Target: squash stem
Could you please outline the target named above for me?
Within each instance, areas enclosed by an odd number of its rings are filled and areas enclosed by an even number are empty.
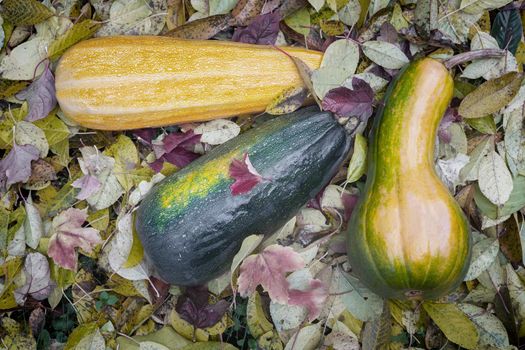
[[[494,58],[501,57],[506,55],[506,50],[498,49],[482,49],[461,53],[456,55],[444,61],[444,64],[447,69],[450,69],[462,63],[482,58]]]

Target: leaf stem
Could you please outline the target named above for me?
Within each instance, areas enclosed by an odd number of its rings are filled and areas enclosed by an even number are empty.
[[[444,64],[448,70],[462,63],[473,60],[483,58],[494,58],[501,57],[506,55],[506,51],[501,49],[482,49],[461,53],[456,55],[446,60],[445,60]]]

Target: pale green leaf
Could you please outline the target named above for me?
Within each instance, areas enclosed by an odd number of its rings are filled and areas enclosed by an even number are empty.
[[[365,324],[362,334],[362,341],[363,349],[379,349],[388,343],[390,339],[391,330],[392,318],[389,307],[388,302],[384,301],[382,311],[380,315],[371,320]]]
[[[159,33],[164,26],[166,17],[167,4],[165,0],[152,0],[148,1],[142,0],[115,0],[112,4],[110,11],[110,18],[100,29],[96,34],[98,36],[123,35],[155,35]]]
[[[338,13],[339,20],[348,26],[354,26],[358,21],[360,17],[361,11],[361,5],[359,0],[349,0],[342,8],[338,10],[337,15]]]
[[[371,60],[375,63],[385,68],[392,69],[398,69],[402,67],[407,64],[409,60],[403,52],[395,45],[387,42],[379,41],[367,41],[362,44],[362,48],[365,55]]]
[[[226,14],[228,13],[235,7],[239,0],[209,0],[209,14],[210,16],[222,14]]]
[[[360,134],[356,134],[354,145],[354,150],[348,167],[346,183],[352,183],[360,179],[366,171],[367,159],[367,141],[365,137]]]
[[[305,36],[309,34],[310,28],[310,15],[306,7],[302,7],[300,10],[296,11],[289,16],[284,19],[285,23],[296,32]]]
[[[479,14],[486,10],[491,10],[502,7],[511,2],[513,0],[462,0],[460,7],[464,12],[471,14]]]
[[[347,78],[347,72],[342,68],[338,66],[332,66],[328,67],[323,67],[313,71],[311,78],[314,90],[316,95],[321,99],[331,90],[335,88],[340,87]]]
[[[325,0],[307,0],[318,13],[324,5],[325,4]]]
[[[485,238],[475,244],[472,249],[472,256],[470,264],[469,269],[464,279],[466,281],[475,279],[493,263],[497,256],[499,251],[499,240],[492,238]]]
[[[478,333],[475,326],[469,318],[454,304],[435,303],[433,302],[425,301],[422,306],[428,314],[449,340],[467,349],[476,349],[479,338]]]
[[[490,200],[493,203],[497,205],[503,205],[509,198],[513,188],[513,179],[504,161],[499,154],[494,151],[490,151],[487,155],[482,158],[479,164],[478,181],[480,189],[484,196]]]
[[[329,290],[330,294],[338,294],[336,298],[340,300],[345,306],[347,310],[360,320],[365,321],[373,320],[381,314],[383,307],[383,301],[380,297],[373,293],[365,287],[362,284],[358,279],[343,272],[339,269],[335,267],[332,277],[331,285]]]
[[[482,194],[478,187],[476,190],[474,197],[476,204],[485,216],[486,215],[493,219],[507,215],[512,214],[521,209],[525,206],[525,176],[517,176],[513,182],[513,190],[507,202],[500,208],[494,204]]]
[[[46,137],[48,143],[51,148],[64,140],[67,140],[70,134],[68,127],[54,114],[49,114],[46,118],[35,121],[33,124],[42,129]]]
[[[170,350],[170,348],[158,343],[150,341],[143,341],[145,342],[140,342],[139,349],[142,350]]]
[[[44,233],[44,228],[43,224],[42,219],[38,210],[33,203],[31,195],[30,194],[25,204],[25,208],[27,216],[24,222],[25,240],[27,245],[35,250],[37,248],[41,238]]]
[[[514,72],[510,72],[499,78],[485,82],[468,95],[462,100],[458,110],[459,114],[465,118],[479,118],[496,112],[512,101],[519,90],[523,79],[523,74]]]
[[[114,173],[119,183],[125,191],[129,191],[133,186],[138,185],[130,174],[133,169],[138,165],[140,160],[136,146],[130,138],[124,135],[119,135],[116,142],[104,151],[105,154],[114,158],[115,162],[114,169]]]
[[[509,343],[507,332],[503,324],[495,315],[484,309],[474,305],[461,303],[457,305],[471,320],[475,325],[479,335],[479,344],[481,345],[494,346],[500,349],[508,347]]]
[[[505,135],[504,135],[506,158],[510,169],[514,175],[518,174],[525,175],[525,146],[524,117],[523,110],[520,108],[508,113],[504,114]]]
[[[493,145],[494,139],[491,137],[487,137],[479,143],[469,155],[469,163],[466,164],[464,168],[461,169],[460,173],[460,177],[461,181],[474,181],[478,179],[480,161],[493,149]]]
[[[329,45],[325,52],[321,63],[321,67],[340,67],[346,74],[345,78],[355,73],[355,71],[359,62],[359,46],[354,41],[343,39],[336,41]]]
[[[303,328],[293,335],[286,345],[285,350],[299,349],[304,350],[315,350],[319,348],[318,345],[321,342],[322,332],[321,323],[314,324],[310,325]]]
[[[41,159],[47,156],[49,149],[49,145],[46,138],[45,133],[38,127],[32,123],[24,121],[21,121],[15,124],[15,142],[19,145],[25,145],[29,144],[35,147],[39,150]]]
[[[0,70],[3,78],[11,80],[31,80],[33,77],[41,74],[45,66],[39,63],[47,56],[46,49],[47,43],[45,39],[40,37],[36,37],[17,46],[6,56],[4,56],[0,64]]]

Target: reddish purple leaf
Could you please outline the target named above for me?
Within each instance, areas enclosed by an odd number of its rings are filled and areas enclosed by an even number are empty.
[[[89,253],[96,244],[103,243],[97,229],[82,227],[88,216],[86,211],[74,208],[70,208],[62,212],[52,220],[52,224],[53,234],[49,241],[48,252],[48,256],[52,258],[56,264],[66,269],[75,271],[77,262],[77,255],[75,249],[78,247]]]
[[[193,129],[185,133],[175,132],[168,135],[159,143],[153,141],[152,146],[157,158],[155,162],[149,164],[152,169],[158,172],[162,169],[163,162],[166,161],[180,168],[182,168],[186,166],[194,160],[201,156],[200,155],[192,151],[194,145],[200,142],[201,134],[194,134]]]
[[[75,197],[80,200],[84,200],[88,198],[95,193],[100,189],[102,184],[100,182],[96,177],[89,175],[85,175],[80,178],[76,180],[72,183],[72,187],[76,188],[80,188],[82,190]]]
[[[290,247],[286,247],[274,244],[265,248],[261,253],[247,257],[242,263],[238,280],[238,291],[242,297],[246,297],[254,292],[259,284],[266,290],[273,301],[283,304],[287,304],[289,297],[289,284],[286,278],[286,273],[294,271],[304,267],[305,263],[302,257]]]
[[[187,150],[183,148],[178,147],[169,153],[162,155],[162,159],[169,162],[169,163],[173,164],[179,168],[182,168],[186,166],[196,159],[200,157],[200,155],[196,153]]]
[[[157,129],[151,128],[144,128],[142,129],[138,129],[134,131],[133,132],[134,135],[147,144],[151,144],[152,141],[157,133]]]
[[[234,183],[230,187],[231,191],[234,196],[249,192],[251,189],[259,183],[262,182],[263,178],[257,171],[253,166],[250,161],[249,157],[247,153],[245,153],[242,161],[235,158],[230,165],[229,172],[230,177],[234,179]]]
[[[340,87],[330,90],[324,98],[322,102],[323,109],[330,111],[341,117],[347,117],[354,116],[365,120],[371,116],[373,109],[374,93],[371,87],[364,81],[354,77],[352,81],[353,91],[345,87]]]
[[[197,287],[189,287],[182,296],[177,299],[176,309],[177,313],[185,320],[197,328],[206,328],[214,325],[219,322],[231,304],[225,300],[221,300],[214,304],[209,304],[209,298],[207,286],[199,286]]]
[[[280,15],[275,12],[273,13],[268,13],[257,16],[246,28],[237,28],[232,38],[233,41],[255,44],[270,45],[274,45],[278,35],[279,29],[279,23],[281,19]]]
[[[456,108],[452,108],[448,107],[440,123],[438,130],[438,135],[441,141],[447,144],[450,143],[451,139],[451,135],[448,129],[449,126],[460,119],[460,117]]]
[[[318,317],[325,302],[328,296],[328,290],[322,281],[313,278],[310,282],[310,288],[306,290],[289,289],[289,296],[288,305],[297,305],[306,307],[308,310],[308,317],[310,322]]]
[[[345,191],[343,191],[342,196],[342,200],[344,208],[343,219],[344,221],[348,221],[350,218],[353,211],[353,210],[357,204],[359,197],[356,195],[352,195],[348,193]]]
[[[16,98],[28,101],[29,112],[25,118],[25,120],[30,122],[45,118],[55,107],[57,103],[55,88],[55,80],[53,74],[50,69],[49,65],[47,65],[40,77],[32,82],[27,88],[16,94]]]
[[[166,136],[163,140],[164,152],[169,153],[179,147],[181,148],[193,146],[199,142],[201,135],[199,134],[194,134],[193,130],[189,130],[188,132],[184,133],[172,133]]]
[[[14,143],[13,147],[4,159],[0,160],[0,184],[5,183],[6,187],[18,182],[27,182],[31,174],[31,162],[35,160],[39,159],[39,150],[32,145],[22,145],[20,146]]]

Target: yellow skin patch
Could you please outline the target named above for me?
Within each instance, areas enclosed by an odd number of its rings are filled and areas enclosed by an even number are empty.
[[[175,182],[167,183],[165,188],[159,191],[161,193],[161,200],[162,208],[169,208],[174,205],[181,210],[189,205],[190,199],[197,198],[202,198],[206,196],[213,187],[229,177],[229,167],[232,160],[236,158],[241,158],[243,152],[239,149],[235,149],[220,157],[206,162],[199,168],[187,173],[180,177]]]

